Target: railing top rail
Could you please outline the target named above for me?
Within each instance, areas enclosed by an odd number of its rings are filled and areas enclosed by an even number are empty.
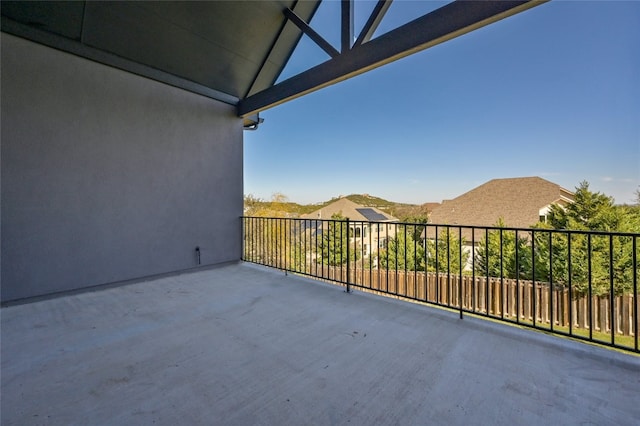
[[[452,229],[461,229],[475,231],[503,231],[524,233],[549,233],[589,235],[606,236],[631,237],[640,238],[640,233],[611,231],[588,230],[566,229],[552,229],[531,227],[527,228],[510,227],[506,226],[502,227],[477,225],[446,224],[388,221],[374,221],[343,219],[306,218],[294,217],[272,217],[246,216],[242,215],[241,219],[285,220],[300,222],[325,222],[329,223],[344,222],[348,222],[352,224],[364,224],[362,223],[416,227],[421,226],[427,228]]]

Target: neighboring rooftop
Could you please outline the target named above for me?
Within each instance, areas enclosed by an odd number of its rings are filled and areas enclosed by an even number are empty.
[[[471,317],[460,320],[457,313],[359,292],[346,294],[344,288],[249,264],[232,264],[222,267],[2,308],[2,425],[182,424],[271,425],[400,424],[494,425],[531,424],[603,424],[632,425],[640,416],[640,357]]]
[[[563,206],[573,201],[573,193],[552,182],[539,177],[521,177],[517,178],[494,179],[454,199],[445,201],[431,212],[430,223],[437,224],[479,226],[494,226],[501,217],[508,227],[527,228],[537,223],[539,219],[540,212],[552,204],[558,204]]]
[[[307,214],[300,216],[304,219],[330,219],[335,214],[339,214],[354,221],[359,221],[388,222],[397,221],[398,219],[374,207],[366,207],[358,204],[344,197],[326,206]]]
[[[421,208],[426,211],[430,214],[437,208],[441,205],[441,203],[435,202],[428,202],[421,205],[420,206]]]

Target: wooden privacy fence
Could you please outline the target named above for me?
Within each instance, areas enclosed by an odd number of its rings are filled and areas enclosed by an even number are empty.
[[[613,328],[617,335],[634,336],[640,322],[634,324],[634,303],[640,313],[640,300],[635,300],[632,294],[613,296],[570,296],[568,288],[554,285],[552,290],[549,283],[509,279],[478,277],[419,272],[378,269],[374,270],[349,268],[349,284],[365,289],[458,309],[461,302],[463,310],[515,322],[532,323],[541,328],[569,328],[599,331],[611,334]],[[318,278],[345,283],[347,279],[347,267],[332,267],[324,265],[314,265],[314,275]]]

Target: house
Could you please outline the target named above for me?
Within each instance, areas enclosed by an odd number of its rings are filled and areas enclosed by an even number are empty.
[[[477,245],[484,233],[479,231],[473,232],[470,226],[493,227],[500,219],[509,228],[528,228],[540,221],[544,222],[552,205],[566,206],[574,201],[574,194],[570,191],[557,184],[539,177],[519,177],[511,178],[493,179],[451,200],[445,200],[431,212],[429,223],[435,225],[455,225],[462,226],[461,235],[465,239],[464,250],[470,253],[473,252],[472,241]],[[422,239],[435,239],[436,232],[440,235],[444,227],[430,226],[422,234]]]
[[[350,241],[362,247],[363,256],[367,256],[377,252],[379,248],[385,248],[389,238],[395,236],[395,226],[389,226],[390,223],[398,222],[398,219],[374,207],[363,206],[343,197],[328,205],[308,214],[300,216],[304,219],[315,219],[328,220],[337,214],[350,220]],[[323,222],[322,228],[326,227],[326,222]]]
[[[494,179],[451,200],[446,200],[432,211],[429,222],[435,224],[489,226],[494,226],[501,217],[508,227],[527,228],[535,224],[539,221],[545,221],[551,205],[565,206],[573,201],[574,194],[559,185],[539,177],[521,177],[515,178]]]

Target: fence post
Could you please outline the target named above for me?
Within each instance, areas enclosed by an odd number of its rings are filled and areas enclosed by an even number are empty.
[[[346,221],[347,228],[346,233],[347,231],[346,264],[346,292],[350,294],[350,270],[349,266],[350,262],[350,252],[349,248],[350,238],[350,227],[349,218],[347,218]]]
[[[460,319],[463,319],[463,304],[462,300],[463,296],[463,290],[462,288],[463,284],[462,279],[458,278],[458,292],[459,316]]]

